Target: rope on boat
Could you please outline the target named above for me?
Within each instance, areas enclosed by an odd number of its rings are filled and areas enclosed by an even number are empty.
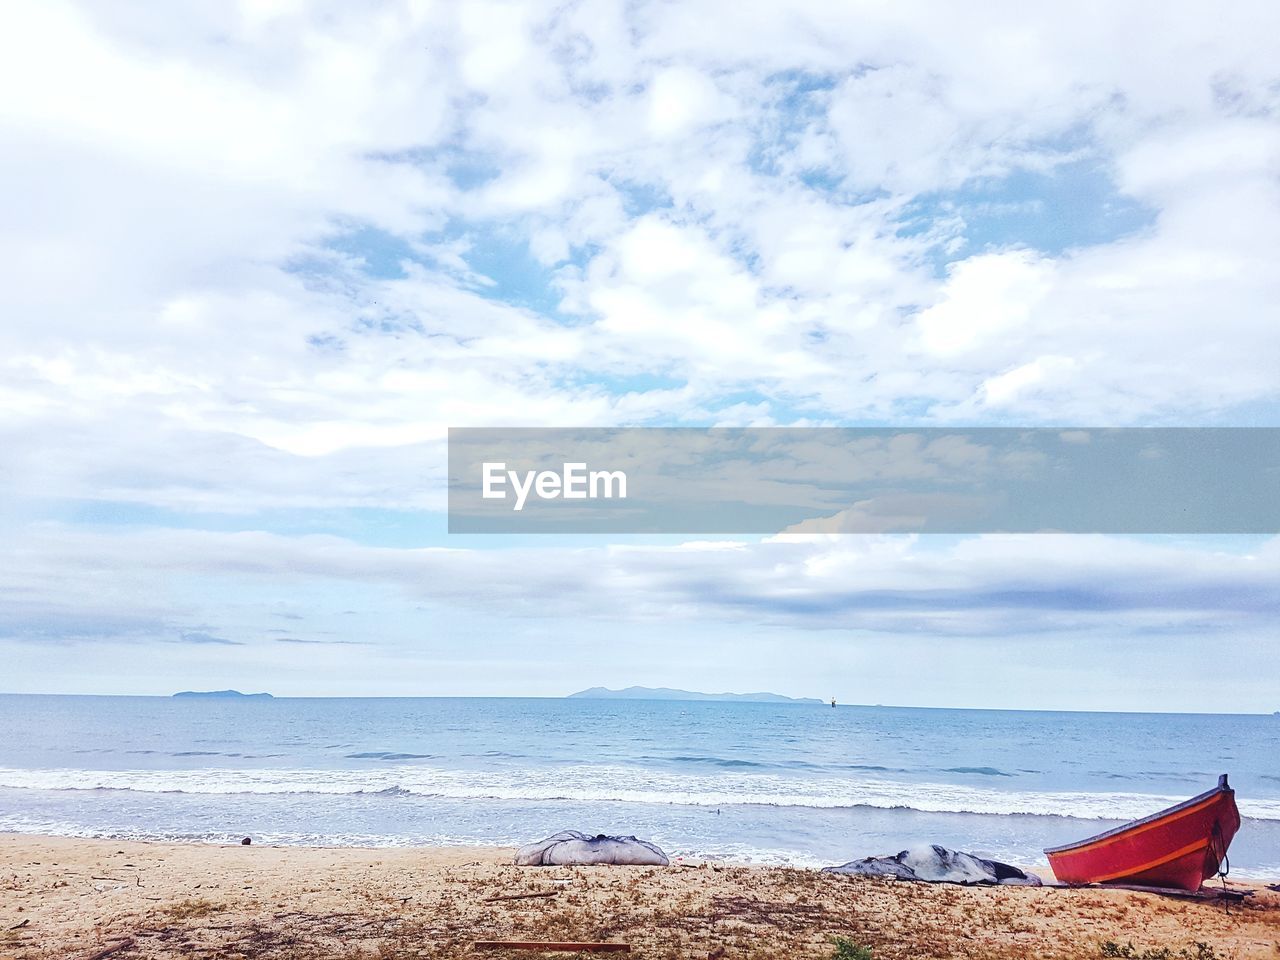
[[[1224,895],[1223,900],[1226,909],[1229,914],[1229,901],[1225,896],[1227,889],[1227,877],[1230,871],[1230,864],[1227,852],[1227,845],[1219,822],[1215,820],[1211,833],[1210,849],[1217,861],[1217,875],[1221,882]]]

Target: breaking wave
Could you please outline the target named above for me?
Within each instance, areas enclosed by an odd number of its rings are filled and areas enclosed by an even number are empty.
[[[691,775],[616,765],[554,765],[528,770],[484,771],[443,769],[389,762],[376,770],[240,769],[145,770],[20,769],[0,768],[0,788],[49,791],[100,790],[207,795],[294,794],[417,796],[462,800],[613,802],[719,807],[765,805],[781,807],[906,809],[932,813],[1050,816],[1127,821],[1187,798],[1127,792],[1019,791],[943,783],[722,772]],[[1280,799],[1240,799],[1241,814],[1254,819],[1280,821]]]

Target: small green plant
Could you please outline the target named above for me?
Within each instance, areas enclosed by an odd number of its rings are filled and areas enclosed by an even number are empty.
[[[834,937],[833,941],[834,947],[833,960],[873,960],[873,950],[868,946],[857,944],[845,937]]]
[[[1105,958],[1117,958],[1117,960],[1219,960],[1218,956],[1213,948],[1205,942],[1195,942],[1193,951],[1187,948],[1180,948],[1176,951],[1168,947],[1150,948],[1138,951],[1131,942],[1121,945],[1113,941],[1106,941],[1101,946],[1101,956]]]

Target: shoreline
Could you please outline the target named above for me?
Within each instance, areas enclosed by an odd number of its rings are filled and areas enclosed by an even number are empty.
[[[518,845],[514,842],[476,840],[446,844],[410,841],[375,844],[345,844],[341,842],[323,842],[280,841],[253,836],[251,846],[273,850],[419,851],[425,854],[435,851],[501,852],[514,855]],[[0,828],[0,844],[9,840],[85,842],[89,844],[141,844],[151,846],[233,847],[242,845],[236,838],[164,837],[113,836],[108,833],[85,835],[5,828]],[[825,867],[837,865],[838,857],[825,860],[804,858],[774,863],[712,852],[676,852],[667,850],[673,868],[703,867],[772,870],[794,870],[817,873]],[[1259,873],[1233,868],[1229,878],[1244,887],[1280,886],[1280,873]],[[1050,883],[1056,882],[1048,858],[1012,858],[1005,861]],[[876,856],[892,854],[898,850],[883,849],[869,854]],[[975,850],[979,856],[987,856],[984,852]]]
[[[193,956],[352,958],[360,956],[472,957],[474,940],[625,941],[639,956],[672,958],[739,957],[830,957],[835,935],[872,947],[875,958],[1099,958],[1105,942],[1196,953],[1195,943],[1208,943],[1218,958],[1275,958],[1280,940],[1280,894],[1257,882],[1230,884],[1253,894],[1228,912],[1218,903],[1179,900],[1126,890],[932,885],[823,874],[811,869],[686,862],[668,867],[515,868],[510,847],[311,847],[94,839],[1,833],[0,846],[0,959],[9,960],[80,957],[123,943],[112,956],[170,958]]]

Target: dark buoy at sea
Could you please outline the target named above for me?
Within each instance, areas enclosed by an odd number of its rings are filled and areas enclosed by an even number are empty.
[[[240,842],[241,845],[251,845],[252,842],[251,838],[246,836]]]

